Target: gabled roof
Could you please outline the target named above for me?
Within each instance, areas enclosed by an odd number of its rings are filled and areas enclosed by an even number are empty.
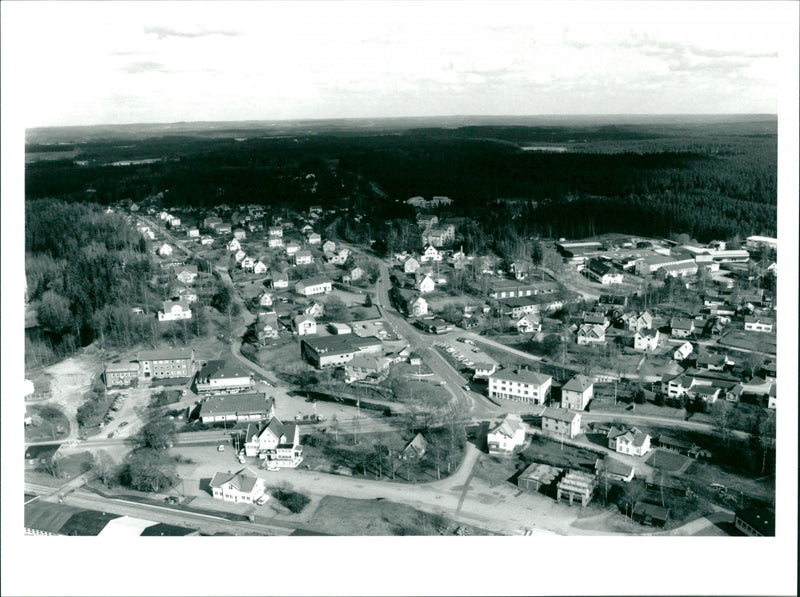
[[[404,449],[404,451],[412,449],[419,453],[423,452],[427,449],[428,443],[427,441],[421,433],[417,433],[412,440],[408,443]]]
[[[628,430],[612,427],[607,434],[608,439],[623,439],[629,442],[636,447],[641,447],[644,443],[645,439],[649,436],[641,431],[637,428],[633,427]]]
[[[505,370],[498,371],[491,375],[491,378],[522,383],[537,385],[541,385],[547,383],[551,378],[551,376],[528,370],[529,369],[518,369],[514,370],[510,369],[503,369]]]
[[[507,437],[512,437],[520,430],[524,430],[526,426],[522,421],[520,416],[511,413],[506,415],[502,421],[493,429],[488,432],[491,434],[501,434]]]
[[[224,473],[216,472],[210,483],[211,488],[218,488],[225,484],[230,482],[233,487],[239,491],[245,493],[251,493],[259,479],[254,475],[250,469],[246,467],[235,473]]]
[[[562,387],[562,391],[573,391],[582,393],[593,386],[593,381],[589,378],[580,374],[571,379]]]
[[[657,329],[644,329],[636,331],[636,336],[645,338],[650,337],[656,338],[659,333]]]
[[[628,477],[635,471],[632,466],[610,457],[596,459],[595,468],[596,472],[605,471],[606,473]]]
[[[249,377],[251,374],[249,370],[237,362],[229,362],[225,360],[210,360],[202,368],[198,374],[198,380],[211,379],[226,379],[240,377]]]
[[[546,418],[564,422],[571,424],[580,414],[576,412],[568,409],[550,408],[546,408],[542,415],[542,419]]]
[[[672,329],[691,330],[694,328],[694,321],[690,319],[680,318],[672,318],[670,322],[670,326]]]

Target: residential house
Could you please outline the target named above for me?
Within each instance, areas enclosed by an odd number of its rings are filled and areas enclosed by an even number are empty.
[[[696,385],[687,392],[692,398],[698,398],[709,404],[713,404],[719,398],[721,390],[720,388],[709,385]]]
[[[274,399],[266,397],[265,393],[241,393],[243,394],[213,395],[201,403],[199,416],[202,423],[206,424],[224,422],[247,422],[263,420],[274,416]]]
[[[184,284],[193,284],[198,275],[198,269],[196,265],[184,265],[176,268],[176,278]]]
[[[200,237],[200,233],[199,228],[195,227],[192,227],[187,230],[187,236],[191,238],[198,238]]]
[[[417,224],[421,229],[426,230],[437,226],[439,221],[438,216],[430,214],[418,214],[417,219]]]
[[[489,397],[498,398],[532,404],[544,404],[549,396],[552,383],[551,376],[531,371],[527,369],[507,369],[495,372],[489,376]]]
[[[324,253],[333,253],[335,250],[336,244],[331,240],[327,240],[326,242],[322,244],[322,249]]]
[[[645,456],[650,450],[650,436],[635,427],[628,429],[618,429],[612,426],[607,435],[609,449],[615,450],[617,452],[637,456]]]
[[[318,333],[317,332],[317,327],[316,322],[312,317],[301,314],[294,317],[293,322],[295,331],[298,336],[304,336]]]
[[[573,438],[580,433],[581,416],[579,412],[566,409],[548,407],[542,414],[542,430],[547,433],[560,437]]]
[[[283,241],[282,237],[276,236],[270,236],[268,239],[268,248],[279,248],[283,247]]]
[[[159,256],[163,257],[167,257],[172,255],[173,251],[173,249],[169,244],[165,243],[159,247],[158,252]]]
[[[257,334],[259,341],[270,339],[274,339],[279,337],[279,326],[277,314],[273,312],[259,314],[256,325]]]
[[[315,277],[303,279],[295,283],[295,292],[304,296],[312,296],[320,294],[326,294],[332,291],[332,281],[328,278],[324,276],[315,276]]]
[[[531,333],[538,334],[541,330],[541,324],[537,317],[528,313],[516,321],[514,325],[519,333]]]
[[[214,242],[214,238],[208,235],[205,235],[201,236],[200,241],[201,245],[206,246],[212,245]]]
[[[386,371],[391,364],[391,360],[384,357],[373,355],[356,355],[344,365],[345,370],[345,374],[349,380],[363,379],[370,375],[377,376]]]
[[[268,229],[268,236],[271,238],[283,238],[283,230],[282,226],[270,226]]]
[[[298,250],[294,255],[294,259],[295,265],[307,265],[312,264],[314,260],[313,256],[311,252],[307,250]]]
[[[246,239],[246,231],[242,229],[238,228],[234,230],[233,229],[233,233],[234,239],[235,239],[240,241]]]
[[[601,325],[605,328],[609,327],[609,322],[607,318],[603,312],[599,311],[590,311],[588,312],[584,312],[582,317],[584,324],[597,325]]]
[[[209,217],[205,218],[203,224],[204,228],[215,229],[219,225],[223,223],[222,218],[218,217]]]
[[[235,253],[235,259],[236,263],[240,263],[241,262],[247,257],[246,253],[242,250],[240,250]]]
[[[342,273],[341,277],[342,283],[350,283],[359,280],[363,277],[363,271],[361,267],[356,266],[349,269]]]
[[[253,273],[257,275],[265,274],[268,269],[266,265],[262,260],[254,261],[253,268]]]
[[[272,288],[275,289],[288,288],[289,284],[288,279],[288,273],[285,271],[273,271],[271,279]]]
[[[578,501],[583,508],[591,501],[596,484],[596,479],[595,475],[580,471],[574,470],[570,470],[566,474],[558,483],[556,497],[557,503],[566,497],[569,501],[569,505],[573,505],[574,501]]]
[[[185,287],[179,287],[173,290],[173,295],[172,300],[185,301],[188,305],[198,301],[198,296],[196,292],[193,288]]]
[[[647,310],[638,316],[635,321],[635,330],[650,329],[653,327],[653,317]]]
[[[493,428],[488,431],[487,438],[487,443],[489,454],[511,454],[515,449],[524,445],[527,426],[518,414],[509,413],[504,417],[502,421]]]
[[[259,297],[258,302],[259,306],[264,307],[272,307],[274,303],[273,297],[272,293],[266,291]]]
[[[611,457],[597,459],[595,465],[595,474],[599,477],[606,477],[612,480],[622,481],[628,483],[632,481],[635,471],[634,467]]]
[[[579,411],[584,410],[589,402],[593,397],[593,381],[588,377],[579,374],[568,381],[561,389],[561,407],[564,409],[571,409]]]
[[[210,360],[199,370],[196,380],[197,393],[221,393],[225,392],[232,393],[245,391],[253,387],[254,382],[252,373],[242,365],[237,362],[230,362],[223,360]]]
[[[211,480],[210,487],[214,498],[233,503],[244,503],[251,504],[256,502],[265,493],[265,483],[263,479],[257,477],[247,466],[234,474],[217,472]]]
[[[691,343],[685,342],[678,348],[674,352],[673,357],[675,361],[682,361],[686,359],[693,351],[693,347]]]
[[[432,292],[436,289],[436,284],[433,280],[431,276],[426,274],[427,275],[418,275],[417,281],[415,285],[417,289],[423,294]]]
[[[301,250],[301,246],[295,241],[291,241],[285,245],[285,249],[287,256],[291,256]]]
[[[582,324],[577,332],[577,342],[579,345],[583,345],[599,343],[605,343],[605,327],[601,325]]]
[[[670,322],[671,333],[672,337],[690,337],[695,331],[695,324],[694,320],[682,318],[672,318]]]
[[[312,301],[303,311],[303,314],[307,316],[312,318],[317,319],[323,316],[324,312],[324,305],[316,301]]]
[[[248,426],[245,437],[245,453],[249,456],[257,456],[283,468],[296,468],[302,461],[302,447],[300,443],[300,431],[299,426],[292,423],[284,423],[272,415],[269,423],[260,428],[253,426]]]
[[[684,455],[688,455],[692,450],[695,444],[663,434],[661,434],[656,438],[656,442],[659,448]]]
[[[192,312],[187,302],[182,300],[174,301],[168,300],[163,302],[163,309],[157,313],[159,322],[168,321],[175,321],[185,319],[190,319],[192,316]]]
[[[658,329],[641,329],[634,334],[634,348],[638,350],[653,351],[657,350],[660,335]]]
[[[419,260],[421,263],[434,262],[438,262],[442,261],[442,255],[432,244],[427,244],[423,249],[422,253]]]
[[[420,267],[420,262],[412,256],[406,259],[403,263],[403,271],[408,274],[409,273],[414,274]]]
[[[241,245],[238,239],[234,238],[232,239],[226,243],[227,250],[232,252],[234,251],[238,251],[241,249]]]
[[[428,448],[428,442],[421,433],[417,433],[414,437],[404,448],[402,452],[402,460],[416,460],[422,458],[425,454]]]
[[[310,245],[317,245],[321,243],[321,235],[315,232],[311,232],[313,233],[309,234],[307,240]]]
[[[746,315],[744,318],[744,328],[746,331],[767,332],[772,332],[774,328],[775,320],[772,318],[760,316],[754,316]]]
[[[232,230],[232,227],[230,223],[225,223],[217,225],[215,229],[217,234],[221,235],[226,234],[231,234]]]
[[[241,262],[241,266],[242,270],[248,272],[252,272],[255,264],[255,260],[251,257],[245,257]]]

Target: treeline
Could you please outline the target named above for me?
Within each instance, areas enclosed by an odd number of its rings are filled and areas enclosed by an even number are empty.
[[[109,318],[132,319],[131,306],[150,303],[149,280],[152,274],[146,243],[121,215],[105,213],[98,205],[71,203],[55,200],[26,201],[26,276],[28,302],[35,305],[40,334],[31,336],[29,342],[43,346],[31,346],[31,355],[38,355],[44,362],[48,355],[62,355],[92,342]]]

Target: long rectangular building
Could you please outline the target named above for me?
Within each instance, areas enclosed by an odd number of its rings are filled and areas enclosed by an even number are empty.
[[[201,404],[200,417],[202,423],[253,421],[268,419],[274,416],[274,399],[266,397],[265,393],[244,393],[240,394],[213,396]]]
[[[531,371],[527,369],[505,369],[494,373],[489,376],[489,397],[498,398],[539,405],[544,404],[550,393],[552,382],[551,376]]]
[[[142,351],[137,355],[140,369],[140,375],[145,378],[184,378],[193,376],[194,348],[175,348],[166,350],[148,351]]]
[[[213,360],[207,362],[198,374],[196,384],[198,392],[203,393],[211,392],[222,393],[227,393],[244,391],[252,387],[253,383],[252,373],[242,365],[238,363],[229,363],[223,360]]]
[[[362,356],[367,354],[371,355],[380,354],[382,347],[382,342],[374,337],[360,337],[349,334],[314,338],[302,339],[301,344],[301,354],[304,359],[315,367],[320,368],[343,365],[351,360],[357,355]]]

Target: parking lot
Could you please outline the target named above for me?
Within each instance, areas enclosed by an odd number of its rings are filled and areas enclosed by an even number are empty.
[[[463,366],[472,367],[477,363],[497,363],[494,359],[481,350],[476,343],[472,340],[455,335],[450,335],[435,342],[434,346],[440,348]]]

